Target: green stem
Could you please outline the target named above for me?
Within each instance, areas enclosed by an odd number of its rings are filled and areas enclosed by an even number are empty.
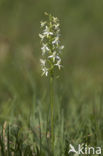
[[[51,139],[52,149],[54,152],[54,93],[53,80],[53,75],[51,75],[50,78],[50,98],[51,112]]]

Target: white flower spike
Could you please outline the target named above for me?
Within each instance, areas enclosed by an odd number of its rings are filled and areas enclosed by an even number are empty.
[[[48,16],[48,21],[41,22],[41,28],[42,32],[39,35],[39,36],[41,40],[41,45],[42,57],[44,58],[40,59],[42,74],[43,75],[48,76],[49,73],[54,73],[56,67],[57,69],[57,66],[59,70],[60,70],[62,66],[61,61],[61,53],[64,48],[64,47],[65,46],[61,45],[60,38],[60,24],[58,18],[51,15],[52,14],[45,13],[46,16]]]

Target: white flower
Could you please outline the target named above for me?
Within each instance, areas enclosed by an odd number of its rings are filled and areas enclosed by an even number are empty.
[[[47,57],[49,58],[53,58],[53,62],[55,62],[56,56],[56,52],[57,51],[53,52],[53,54]]]
[[[54,63],[57,58],[59,61],[60,57],[58,56],[56,51],[54,51],[52,55],[48,56],[48,58],[53,58],[53,61]]]
[[[58,45],[59,43],[59,37],[57,36],[53,42],[52,40],[52,44],[54,44]]]
[[[41,27],[44,27],[46,23],[46,21],[42,22],[44,21],[39,22],[41,23]]]
[[[42,67],[43,74],[42,72],[42,77],[44,75],[48,76],[48,70],[45,66],[43,69]]]
[[[61,58],[60,61],[59,59],[55,65],[56,66],[58,66],[59,70],[61,69],[62,65],[60,64],[61,62]]]
[[[41,47],[42,53],[43,56],[47,51],[51,50],[47,47],[47,44],[43,44],[42,49]]]
[[[62,46],[59,47],[59,53],[61,53],[64,48],[63,44]]]
[[[41,34],[39,34],[39,37],[41,38],[41,42],[43,40],[45,36]]]
[[[63,50],[64,49],[64,45],[60,46],[60,49]]]
[[[55,29],[58,29],[60,24],[58,23],[54,25]]]
[[[57,17],[53,17],[53,21],[55,24],[58,20],[58,18]]]
[[[53,35],[53,32],[50,32],[50,30],[48,26],[46,26],[46,27],[43,34],[47,36],[48,38],[49,35]]]
[[[40,59],[41,66],[44,67],[45,67],[46,61],[47,60]]]

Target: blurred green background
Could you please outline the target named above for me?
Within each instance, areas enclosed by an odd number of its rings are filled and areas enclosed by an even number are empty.
[[[16,119],[26,121],[26,122],[22,122],[24,127],[25,123],[27,124],[28,129],[37,129],[37,135],[40,141],[40,148],[41,144],[50,150],[50,148],[46,134],[50,134],[50,110],[49,87],[49,80],[45,77],[41,77],[40,64],[41,53],[40,40],[38,35],[40,32],[40,21],[45,19],[44,13],[45,11],[59,18],[61,26],[61,39],[62,43],[65,47],[62,55],[63,65],[63,69],[60,73],[60,78],[55,79],[55,92],[54,115],[54,119],[55,149],[55,154],[59,156],[65,150],[65,155],[68,156],[68,148],[70,143],[76,146],[81,143],[85,143],[94,146],[103,146],[103,0],[0,0],[0,128],[4,121],[13,121],[15,124]],[[33,143],[38,143],[38,139],[34,138]],[[24,131],[21,125],[20,128],[24,135]],[[43,134],[40,138],[40,133]],[[27,135],[29,134],[27,130]],[[24,141],[22,138],[19,138]],[[50,156],[50,153],[47,154]]]
[[[40,64],[39,60],[41,56],[40,45],[40,40],[38,36],[40,32],[40,21],[45,19],[44,14],[45,11],[50,13],[56,16],[60,19],[61,27],[61,33],[62,35],[61,40],[65,47],[63,54],[63,63],[64,67],[61,73],[60,78],[56,83],[56,87],[57,95],[63,97],[63,101],[61,105],[66,110],[69,99],[72,93],[72,86],[76,86],[72,94],[80,100],[86,95],[90,98],[95,95],[95,91],[102,90],[103,78],[103,16],[103,0],[96,1],[98,0],[46,0],[0,0],[0,113],[1,119],[6,117],[9,113],[19,113],[25,112],[24,114],[30,112],[28,111],[31,107],[36,97],[38,105],[40,97],[44,102],[48,94],[48,80],[45,78],[41,78]]]

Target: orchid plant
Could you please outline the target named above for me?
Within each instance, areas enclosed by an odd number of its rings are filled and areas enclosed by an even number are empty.
[[[52,14],[45,13],[45,14],[48,18],[48,20],[46,21],[41,21],[41,34],[40,32],[39,36],[41,40],[41,45],[42,59],[40,59],[42,73],[42,77],[44,74],[47,78],[48,75],[50,78],[50,94],[51,112],[51,136],[52,146],[54,143],[54,122],[53,124],[54,116],[54,107],[53,109],[54,103],[54,88],[53,90],[54,73],[56,68],[60,70],[63,67],[61,61],[61,54],[64,47],[65,46],[61,45],[60,38],[60,25],[59,20],[58,18],[51,15]]]

